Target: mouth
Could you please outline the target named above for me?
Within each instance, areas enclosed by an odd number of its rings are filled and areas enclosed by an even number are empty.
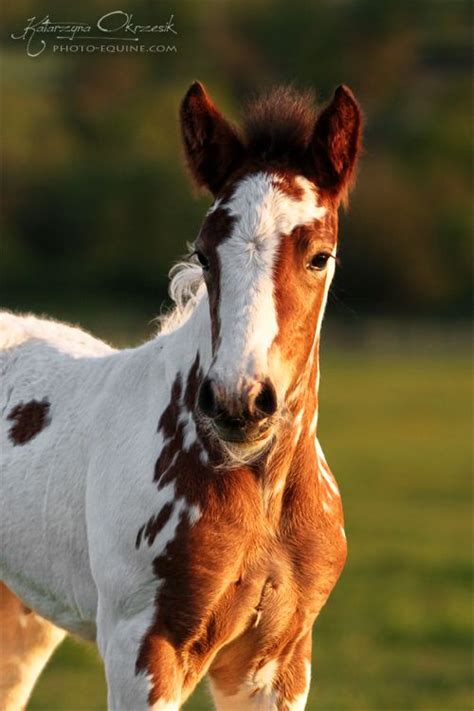
[[[259,421],[250,421],[246,419],[238,417],[220,416],[216,418],[208,418],[201,410],[197,410],[197,415],[206,428],[212,432],[218,440],[224,443],[251,447],[264,444],[274,435],[274,422],[270,416]]]
[[[270,423],[263,425],[255,426],[237,425],[230,425],[221,423],[213,422],[212,425],[215,432],[219,439],[225,442],[235,444],[248,445],[264,444],[272,435],[273,429]]]
[[[247,465],[257,460],[270,447],[276,433],[274,418],[268,418],[258,423],[253,423],[243,420],[236,421],[232,418],[221,418],[211,419],[199,412],[198,416],[204,428],[217,445],[219,445],[224,455],[225,466]]]

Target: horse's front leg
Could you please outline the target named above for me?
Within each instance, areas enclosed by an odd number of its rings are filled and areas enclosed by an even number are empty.
[[[290,652],[284,652],[274,658],[265,659],[255,667],[255,663],[251,664],[249,670],[237,669],[238,664],[233,668],[223,666],[210,670],[211,689],[217,711],[304,711],[310,687],[311,669],[311,630],[298,640]]]
[[[121,620],[108,630],[99,630],[98,643],[105,665],[108,691],[108,711],[179,711],[182,701],[183,675],[174,649],[164,638],[148,636],[148,642],[145,647],[143,643],[149,624],[149,614],[146,612],[133,618]]]

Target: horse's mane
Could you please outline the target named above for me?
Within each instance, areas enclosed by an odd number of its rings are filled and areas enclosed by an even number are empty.
[[[170,297],[175,306],[172,309],[158,318],[159,328],[160,334],[165,334],[175,330],[181,326],[186,322],[205,293],[204,278],[203,280],[202,269],[196,262],[191,253],[173,266],[169,273],[170,281],[168,291]]]
[[[290,86],[282,86],[273,89],[248,103],[243,113],[241,136],[249,159],[268,162],[268,165],[298,163],[307,150],[314,129],[317,112],[313,92],[309,91],[300,92]],[[161,333],[167,333],[178,328],[187,320],[202,297],[205,291],[201,268],[190,254],[171,268],[170,273],[169,295],[174,303],[174,308],[158,318]]]

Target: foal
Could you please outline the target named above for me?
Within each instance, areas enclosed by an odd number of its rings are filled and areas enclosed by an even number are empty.
[[[177,304],[156,338],[139,348],[116,351],[78,329],[29,316],[4,315],[1,322],[3,388],[1,445],[3,458],[1,530],[2,618],[0,707],[16,711],[24,705],[44,664],[66,631],[96,642],[105,663],[109,709],[177,711],[207,672],[218,710],[303,710],[310,685],[311,628],[344,566],[346,547],[339,491],[317,440],[320,329],[327,295],[335,267],[338,205],[347,197],[359,151],[361,115],[349,89],[339,86],[330,104],[316,117],[310,97],[279,89],[249,108],[240,133],[223,118],[199,82],[190,87],[180,110],[185,154],[196,184],[207,187],[215,198],[196,241],[194,256],[175,269],[170,291]]]

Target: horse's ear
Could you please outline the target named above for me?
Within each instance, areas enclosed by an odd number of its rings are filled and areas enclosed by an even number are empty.
[[[217,109],[200,82],[194,82],[189,89],[182,102],[180,114],[182,134],[186,158],[192,174],[197,184],[206,187],[215,195],[219,192],[232,171],[241,161],[244,150],[241,142],[235,130],[224,118]]]
[[[357,161],[361,145],[362,117],[360,109],[350,89],[342,85],[336,89],[333,99],[317,118],[309,150],[310,154],[309,158],[316,175],[316,180],[319,187],[335,196],[338,201],[347,199],[349,189],[352,185]]]

